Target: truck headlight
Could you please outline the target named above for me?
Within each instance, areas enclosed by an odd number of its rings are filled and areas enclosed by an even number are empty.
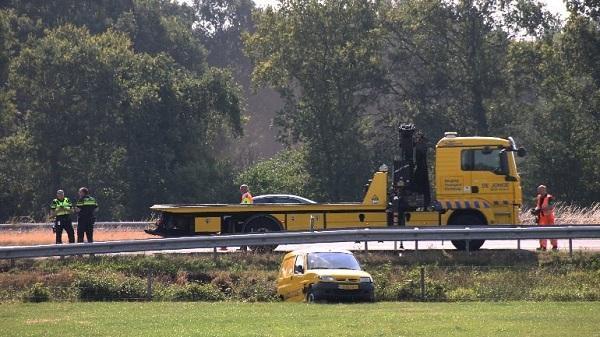
[[[373,281],[371,277],[360,277],[360,282],[363,283],[372,283]]]
[[[334,282],[335,280],[336,279],[332,276],[326,275],[322,275],[324,276],[319,276],[319,278],[321,281],[330,282]]]

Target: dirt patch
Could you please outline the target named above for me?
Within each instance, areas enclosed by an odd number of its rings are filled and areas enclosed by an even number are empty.
[[[56,323],[60,322],[60,319],[29,319],[25,321],[25,324],[30,325],[40,324],[51,323]]]
[[[47,230],[19,231],[4,231],[0,232],[0,246],[19,246],[30,245],[53,244],[55,241],[55,234],[49,229]],[[124,230],[114,229],[98,229],[94,231],[94,240],[97,241],[133,240],[155,238],[157,237],[150,235],[139,229]],[[68,242],[67,234],[63,232],[63,243]]]

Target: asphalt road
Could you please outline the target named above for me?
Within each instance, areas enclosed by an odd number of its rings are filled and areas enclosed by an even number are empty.
[[[298,249],[314,248],[331,249],[342,249],[354,251],[361,251],[365,249],[364,241],[360,243],[348,242],[341,243],[313,244],[291,245],[280,245],[275,251],[292,251]],[[573,240],[573,249],[577,250],[600,251],[600,239],[584,239],[580,240]],[[513,249],[518,249],[517,241],[511,240],[503,240],[501,241],[486,241],[481,249],[496,249],[500,250]],[[426,250],[437,249],[455,249],[450,241],[439,242],[433,241],[420,241],[417,248]],[[368,242],[368,250],[394,250],[395,246],[394,242]],[[148,254],[165,253],[181,253],[202,252],[206,253],[214,251],[211,249],[187,249],[185,250],[144,252]],[[538,240],[523,240],[521,243],[521,249],[531,251],[535,251],[539,244]],[[568,251],[569,247],[569,240],[558,240],[559,251]],[[415,250],[415,241],[407,241],[402,243],[405,250]],[[240,247],[228,247],[225,249],[218,249],[217,252],[222,253],[235,251]],[[400,241],[395,245],[400,250]],[[546,245],[551,248],[550,242]]]

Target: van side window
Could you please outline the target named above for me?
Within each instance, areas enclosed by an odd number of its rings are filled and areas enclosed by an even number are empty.
[[[294,273],[297,274],[302,274],[297,272],[296,272],[299,266],[303,267],[302,268],[303,271],[304,269],[304,255],[302,254],[303,255],[299,255],[296,257],[296,261],[294,267]]]

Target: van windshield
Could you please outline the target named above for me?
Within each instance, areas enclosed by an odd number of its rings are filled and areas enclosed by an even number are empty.
[[[341,269],[360,270],[360,266],[358,262],[354,256],[350,254],[345,253],[327,252],[322,253],[309,253],[308,258],[307,269]]]

